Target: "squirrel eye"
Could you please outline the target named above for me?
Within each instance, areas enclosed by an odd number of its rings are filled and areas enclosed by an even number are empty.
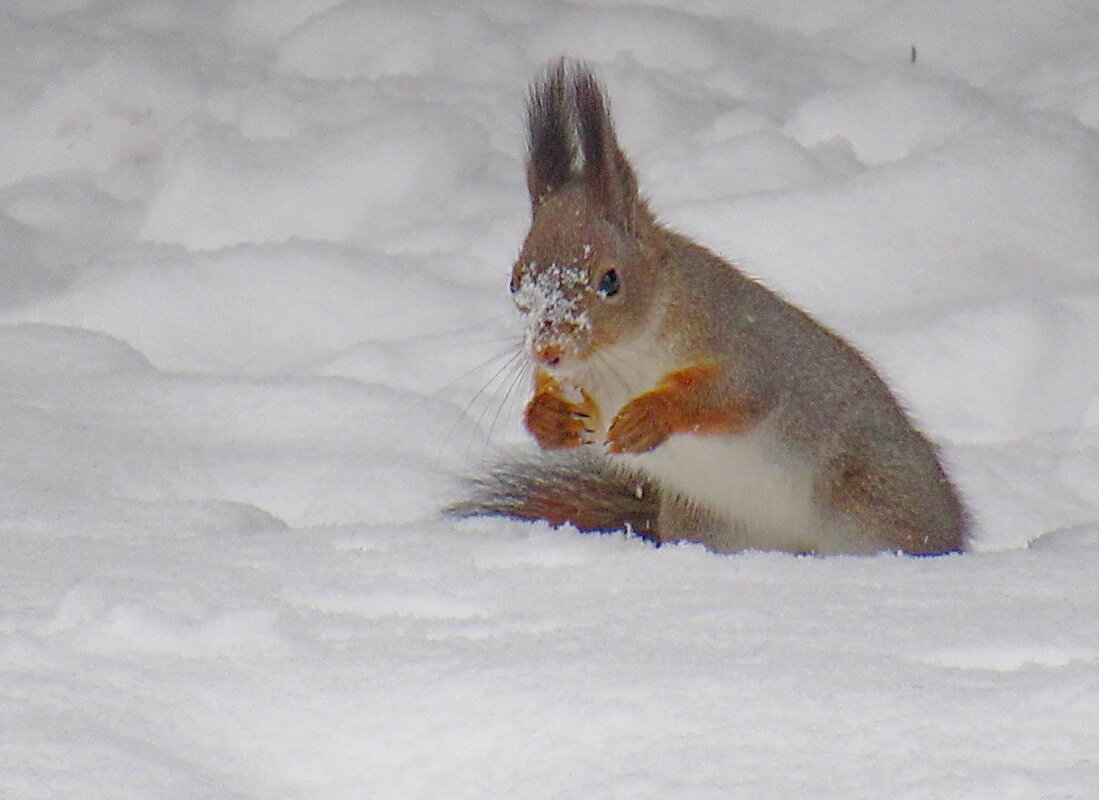
[[[618,293],[620,289],[620,279],[615,269],[609,269],[604,273],[600,279],[597,290],[598,294],[605,298],[612,297]]]

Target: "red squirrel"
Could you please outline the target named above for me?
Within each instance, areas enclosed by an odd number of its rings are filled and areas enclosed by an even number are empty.
[[[526,175],[533,221],[511,275],[510,292],[526,323],[525,348],[534,367],[533,395],[525,409],[524,424],[543,452],[500,465],[472,482],[471,497],[449,509],[458,516],[487,514],[571,524],[584,531],[626,529],[656,542],[695,541],[718,553],[758,549],[822,555],[892,551],[926,555],[962,551],[967,543],[967,514],[931,443],[914,426],[866,359],[844,340],[713,253],[658,222],[639,193],[634,171],[618,144],[602,88],[587,67],[560,60],[531,87],[527,109],[528,137]]]

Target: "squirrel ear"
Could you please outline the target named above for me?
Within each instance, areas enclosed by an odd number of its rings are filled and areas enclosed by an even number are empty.
[[[606,220],[634,233],[640,220],[641,202],[638,195],[637,180],[630,164],[617,142],[612,121],[604,95],[596,79],[587,69],[579,67],[574,75],[573,86],[577,129],[583,161],[583,180],[590,194],[603,209]]]
[[[618,145],[603,91],[589,69],[578,63],[570,64],[563,58],[550,64],[543,78],[531,86],[527,107],[528,144],[527,181],[532,207],[537,208],[546,197],[573,181],[582,183],[589,195],[601,209],[605,220],[634,233],[646,215],[644,204],[639,197],[636,178],[628,160]]]
[[[527,107],[528,151],[527,170],[527,185],[533,207],[537,207],[549,195],[566,184],[573,177],[577,151],[575,140],[575,128],[570,106],[569,89],[566,78],[566,64],[563,58],[550,65],[543,79],[531,86]]]

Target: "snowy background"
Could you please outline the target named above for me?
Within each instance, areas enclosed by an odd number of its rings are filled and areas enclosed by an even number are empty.
[[[0,798],[55,800],[99,798],[586,798],[908,798],[1099,798],[1099,5],[1093,0],[762,0],[655,2],[436,2],[301,0],[6,0],[0,13]],[[943,452],[979,521],[974,553],[955,558],[811,558],[755,553],[731,556],[499,520],[440,521],[436,509],[456,496],[456,475],[525,440],[517,420],[526,391],[510,358],[519,340],[505,285],[529,217],[521,167],[525,86],[546,60],[564,52],[588,60],[608,86],[623,142],[661,218],[736,261],[860,345],[881,368]]]

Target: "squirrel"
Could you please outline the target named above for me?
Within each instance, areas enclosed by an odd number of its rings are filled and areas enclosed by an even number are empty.
[[[526,323],[525,347],[534,368],[533,395],[525,408],[524,423],[542,451],[498,465],[471,482],[470,496],[447,510],[455,516],[494,515],[571,524],[583,531],[627,530],[657,543],[691,541],[721,553],[757,549],[821,555],[889,551],[928,555],[963,551],[968,535],[968,514],[940,463],[935,447],[914,427],[882,379],[859,352],[840,337],[709,250],[659,223],[640,194],[633,167],[619,146],[603,89],[586,65],[560,59],[531,85],[527,108],[528,142],[526,177],[533,221],[511,274],[510,292]]]

